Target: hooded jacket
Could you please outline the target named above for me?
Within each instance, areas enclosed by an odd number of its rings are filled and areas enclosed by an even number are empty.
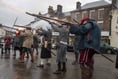
[[[80,41],[76,42],[79,43],[78,46],[79,49],[83,49],[88,48],[94,49],[98,51],[99,51],[100,46],[101,32],[99,24],[96,24],[98,23],[94,20],[91,19],[87,20],[88,21],[84,24],[81,24],[78,28],[78,25],[71,24],[70,27],[69,31],[71,31],[69,32],[76,35],[80,35],[81,36]]]

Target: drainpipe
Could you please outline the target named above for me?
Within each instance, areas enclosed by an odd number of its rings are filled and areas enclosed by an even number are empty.
[[[110,19],[110,25],[109,23],[110,27],[109,34],[111,37],[111,29],[112,31],[111,27],[112,23],[111,25],[112,21],[112,13],[111,11],[109,15]]]

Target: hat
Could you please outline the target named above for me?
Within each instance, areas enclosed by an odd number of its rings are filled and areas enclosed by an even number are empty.
[[[83,18],[81,21],[80,25],[84,23],[86,21],[90,20],[90,18],[86,17],[88,18]]]

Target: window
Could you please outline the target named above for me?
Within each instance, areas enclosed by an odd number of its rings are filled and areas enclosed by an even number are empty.
[[[74,13],[73,16],[74,16],[73,19],[76,19],[76,13]]]
[[[92,19],[95,19],[95,10],[91,10],[90,12],[90,16],[88,16]]]
[[[83,12],[82,13],[82,18],[86,18],[87,16],[87,12],[85,11]]]
[[[104,18],[104,9],[99,9],[98,12],[98,19],[101,20]]]
[[[76,13],[76,20],[80,21],[79,20],[81,19],[80,14],[81,13]]]

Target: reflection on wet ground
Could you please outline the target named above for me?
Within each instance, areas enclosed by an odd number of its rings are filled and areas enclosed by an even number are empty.
[[[35,62],[33,63],[30,62],[30,59],[26,59],[25,63],[19,63],[19,57],[17,54],[16,58],[13,57],[11,52],[11,54],[9,55],[7,54],[6,56],[4,53],[3,57],[0,53],[1,58],[0,56],[0,79],[81,79],[81,78],[80,74],[81,76],[79,65],[73,65],[71,64],[74,58],[74,54],[72,53],[67,53],[67,72],[65,73],[61,73],[63,74],[57,75],[53,74],[53,72],[57,69],[55,59],[56,61],[56,57],[54,56],[52,57],[51,62],[51,66],[47,66],[47,65],[43,68],[38,68],[37,65],[38,64],[40,60],[39,56],[38,55],[35,59]],[[101,56],[97,54],[95,56],[95,67],[93,79],[118,79],[118,70],[116,69],[115,68],[114,64],[116,63],[112,63],[107,60]],[[109,57],[114,60],[115,60],[116,55],[106,55]]]

